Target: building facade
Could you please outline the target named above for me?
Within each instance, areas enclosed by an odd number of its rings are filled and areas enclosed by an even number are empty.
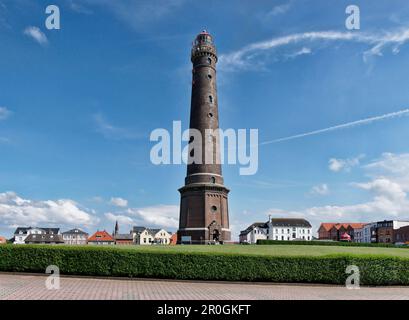
[[[321,224],[318,230],[318,239],[320,240],[341,241],[342,235],[347,234],[350,238],[354,242],[355,230],[359,230],[364,227],[365,223],[321,223]]]
[[[65,244],[72,245],[86,245],[87,243],[88,238],[89,234],[77,228],[67,231],[62,233],[62,236]]]
[[[399,244],[409,244],[409,226],[404,226],[394,231],[394,243]]]
[[[254,223],[244,230],[240,232],[239,241],[240,243],[255,244],[257,243],[257,240],[264,240],[268,238],[268,227],[267,223],[257,222],[255,223]]]
[[[220,136],[215,132],[219,127],[218,99],[216,85],[216,64],[218,59],[212,36],[204,30],[196,38],[191,53],[191,61],[193,65],[192,74],[192,87],[190,121],[190,134],[187,173],[184,186],[178,190],[181,194],[179,227],[178,232],[178,242],[203,244],[210,242],[219,242],[230,241],[228,197],[229,190],[224,186],[220,161]]]
[[[51,234],[47,233],[37,234],[32,233],[25,238],[25,244],[64,244],[64,242],[63,238],[61,234]]]
[[[25,241],[28,236],[33,234],[34,235],[45,235],[47,234],[52,235],[56,235],[60,234],[60,229],[58,228],[47,228],[27,227],[19,227],[15,230],[14,235],[14,244],[23,244],[27,243]]]
[[[272,240],[289,241],[293,240],[310,241],[312,240],[312,227],[310,223],[304,219],[290,218],[273,218],[267,223],[268,227],[268,239]]]
[[[104,231],[99,231],[95,232],[92,236],[88,238],[88,244],[93,245],[113,245],[115,244],[115,240],[107,231],[103,230]]]
[[[377,224],[372,227],[372,230],[376,236],[376,242],[381,243],[393,243],[395,239],[395,234],[396,230],[409,225],[408,221],[386,220],[384,220],[384,221],[380,221],[375,223]]]
[[[134,227],[133,230],[134,236],[134,240],[135,244],[142,245],[149,245],[158,244],[167,245],[171,244],[171,237],[172,237],[171,233],[170,233],[163,229],[157,229],[141,227]]]
[[[296,218],[273,218],[268,221],[263,223],[260,222],[254,223],[240,233],[240,243],[256,244],[258,240],[266,240],[289,241],[297,240],[304,241],[312,241],[312,227],[308,220]]]

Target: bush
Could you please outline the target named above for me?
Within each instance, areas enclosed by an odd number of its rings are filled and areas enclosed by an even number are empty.
[[[404,248],[408,248],[408,246],[397,246],[393,244],[389,243],[364,243],[350,242],[328,241],[297,241],[299,240],[291,241],[269,240],[262,240],[260,239],[256,241],[258,245],[311,245],[318,246],[316,245],[329,246],[343,246],[366,247],[383,247]]]
[[[314,256],[296,256],[292,257],[210,253],[164,253],[112,248],[26,245],[20,246],[5,245],[0,247],[0,271],[45,273],[46,267],[50,265],[57,265],[60,269],[61,274],[100,276],[112,276],[201,280],[257,281],[311,283],[344,284],[347,277],[345,270],[348,265],[356,265],[360,268],[361,284],[366,285],[409,285],[409,259],[394,257],[382,256],[338,254],[318,257]]]

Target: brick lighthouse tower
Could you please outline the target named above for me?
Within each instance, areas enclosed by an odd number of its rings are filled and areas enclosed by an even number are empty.
[[[228,205],[228,195],[229,191],[224,185],[221,168],[219,136],[210,134],[208,129],[217,130],[219,125],[218,102],[216,84],[216,64],[218,59],[212,36],[204,30],[195,39],[191,53],[191,61],[193,65],[190,123],[190,147],[188,156],[190,161],[187,167],[187,175],[185,179],[185,184],[179,191],[181,195],[179,228],[178,233],[178,242],[185,241],[190,241],[195,244],[207,243],[211,241],[221,242],[230,240]],[[200,132],[202,138],[199,144],[200,150],[195,150],[198,146],[192,131]],[[201,161],[197,161],[197,157],[201,158]]]

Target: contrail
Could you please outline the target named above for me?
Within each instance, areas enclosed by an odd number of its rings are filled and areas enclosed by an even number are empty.
[[[291,136],[268,141],[262,142],[258,145],[264,145],[277,143],[290,140],[296,139],[319,134],[328,132],[338,130],[344,129],[357,126],[366,125],[375,122],[394,118],[402,116],[409,114],[409,109],[405,109],[400,111],[390,113],[379,116],[369,118],[355,121],[334,126],[327,128],[304,133]]]

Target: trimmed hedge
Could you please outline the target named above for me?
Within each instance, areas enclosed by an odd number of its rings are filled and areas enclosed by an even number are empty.
[[[356,265],[360,268],[361,284],[366,285],[409,285],[409,259],[396,257],[383,256],[338,254],[318,257],[314,256],[296,256],[292,257],[210,253],[164,253],[112,248],[49,246],[31,245],[18,246],[6,245],[0,247],[0,271],[19,272],[32,272],[45,273],[46,267],[50,265],[57,265],[60,269],[61,274],[98,276],[111,276],[178,279],[203,280],[254,281],[310,283],[344,284],[347,277],[345,270],[348,265]]]
[[[258,245],[298,245],[331,246],[343,246],[366,247],[381,247],[404,248],[409,248],[408,246],[399,246],[389,243],[362,243],[352,242],[330,241],[298,241],[300,240],[292,241],[269,240],[258,239],[257,242]]]

